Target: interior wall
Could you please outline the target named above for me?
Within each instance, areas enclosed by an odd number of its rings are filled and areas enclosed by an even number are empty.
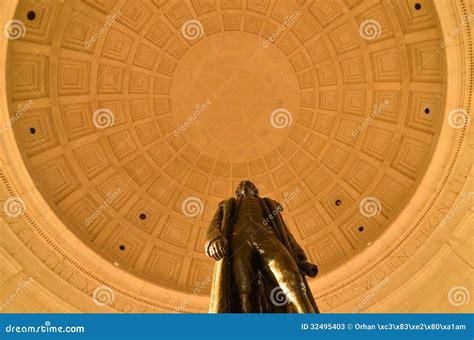
[[[440,28],[444,37],[455,37],[444,49],[446,56],[446,100],[440,113],[438,142],[425,172],[412,183],[410,198],[388,220],[385,230],[373,237],[370,247],[359,249],[341,262],[334,262],[334,266],[310,284],[322,312],[472,312],[473,303],[469,296],[474,287],[472,250],[474,243],[472,232],[473,220],[474,184],[472,178],[472,162],[474,151],[472,123],[457,129],[452,128],[448,121],[449,112],[460,107],[471,114],[473,48],[471,39],[472,21],[462,27],[459,18],[474,12],[474,2],[434,0]],[[4,312],[206,312],[208,304],[207,285],[204,292],[191,284],[186,287],[187,277],[176,283],[160,284],[129,271],[124,271],[94,249],[69,228],[31,175],[31,167],[26,163],[22,147],[11,128],[1,133],[0,170],[0,204],[12,197],[22,197],[28,209],[19,216],[10,217],[2,209],[0,252],[1,273],[0,308]],[[11,90],[7,81],[8,43],[6,37],[1,35],[1,127],[9,123],[11,107]],[[14,17],[17,1],[7,0],[1,14],[2,24]],[[100,291],[106,298],[114,297],[106,305],[97,305],[92,297],[99,287],[110,287]],[[406,36],[408,40],[417,40],[416,32]],[[317,238],[313,245],[319,246]]]

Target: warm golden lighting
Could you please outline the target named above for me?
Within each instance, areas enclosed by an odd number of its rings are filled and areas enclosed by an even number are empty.
[[[472,104],[474,52],[472,39],[474,3],[466,0],[398,0],[376,1],[348,0],[181,1],[3,0],[1,45],[0,154],[0,309],[6,312],[164,312],[207,313],[215,262],[204,254],[205,234],[219,203],[233,195],[239,181],[252,180],[262,195],[283,204],[283,218],[310,260],[320,268],[317,278],[306,278],[321,312],[472,312],[474,287],[472,266],[474,187],[472,177],[474,146]]]

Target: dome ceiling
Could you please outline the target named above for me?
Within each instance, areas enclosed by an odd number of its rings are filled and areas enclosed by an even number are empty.
[[[426,170],[437,143],[444,107],[446,85],[444,51],[440,46],[440,35],[432,1],[395,1],[391,2],[335,1],[98,1],[22,1],[14,16],[26,25],[25,37],[10,42],[7,73],[11,82],[10,101],[12,117],[17,108],[32,105],[27,114],[21,116],[14,130],[24,161],[48,204],[73,232],[99,254],[123,270],[170,289],[190,291],[211,276],[213,264],[202,252],[205,230],[219,202],[232,195],[239,180],[254,180],[262,195],[273,197],[284,204],[284,216],[291,230],[324,275],[371,245],[406,205]]]

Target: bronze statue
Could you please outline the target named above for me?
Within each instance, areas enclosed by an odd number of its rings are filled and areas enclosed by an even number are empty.
[[[209,313],[289,313],[293,312],[304,313],[320,313],[304,276],[315,277],[318,271],[317,266],[308,262],[305,253],[288,230],[280,213],[283,209],[281,204],[269,198],[261,198],[255,185],[249,181],[243,181],[238,185],[235,198],[230,198],[220,203],[217,211],[208,229],[205,247],[206,254],[216,260],[213,278]]]

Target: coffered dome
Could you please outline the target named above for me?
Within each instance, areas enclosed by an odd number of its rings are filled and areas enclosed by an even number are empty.
[[[74,0],[70,1],[21,1],[13,14],[24,34],[8,42],[6,69],[10,120],[18,120],[12,127],[11,152],[38,194],[35,204],[47,206],[48,214],[37,216],[42,226],[54,225],[53,237],[64,237],[95,255],[82,263],[93,266],[104,260],[103,270],[118,278],[123,274],[160,291],[163,296],[192,293],[206,299],[211,285],[195,288],[212,277],[213,262],[202,252],[205,232],[219,201],[231,196],[240,180],[251,179],[262,194],[283,203],[286,223],[313,262],[319,265],[322,285],[337,281],[352,260],[371,259],[384,251],[374,245],[385,237],[402,237],[409,225],[408,215],[423,211],[420,191],[436,188],[429,170],[448,161],[447,145],[456,140],[446,135],[448,114],[455,104],[448,103],[449,77],[462,70],[451,71],[439,11],[431,0],[415,1],[310,0],[288,1],[168,1]]]

